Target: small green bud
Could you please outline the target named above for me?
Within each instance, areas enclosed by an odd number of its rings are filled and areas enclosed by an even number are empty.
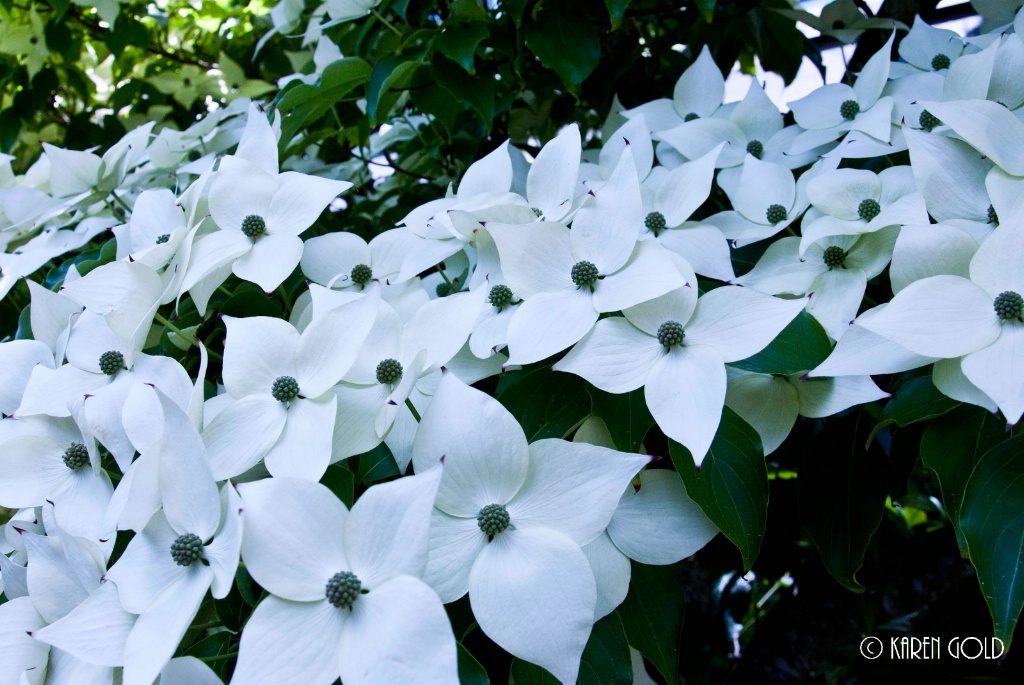
[[[299,396],[299,384],[295,378],[288,376],[281,376],[276,379],[272,386],[271,393],[275,400],[285,403],[291,402]]]
[[[170,238],[170,234],[164,234],[159,236],[156,240],[156,244],[163,244],[168,242]]]
[[[659,232],[665,229],[667,225],[666,217],[660,212],[655,211],[649,213],[645,218],[644,223],[645,227],[657,236]]]
[[[766,212],[766,217],[768,222],[773,225],[786,220],[788,213],[785,207],[779,204],[774,204],[769,206]]]
[[[87,449],[84,444],[75,442],[70,444],[68,448],[64,453],[62,457],[64,463],[68,469],[75,471],[89,464],[89,455]]]
[[[699,119],[700,118],[698,114],[693,112],[689,112],[691,113],[686,114],[684,118],[684,122],[688,122]]]
[[[101,372],[109,376],[115,375],[124,368],[124,357],[122,353],[118,351],[107,351],[102,354],[99,360],[99,367]]]
[[[398,383],[401,379],[403,375],[403,369],[400,363],[396,359],[388,358],[380,362],[376,369],[376,378],[379,384],[392,385]]]
[[[996,296],[994,303],[994,308],[1001,321],[1021,320],[1024,309],[1024,298],[1019,293],[1012,291],[1005,291]]]
[[[847,256],[847,252],[840,247],[836,246],[830,246],[824,251],[823,260],[827,267],[831,269],[837,267],[845,267],[845,260]]]
[[[937,54],[932,58],[931,65],[932,69],[936,71],[943,69],[948,69],[951,65],[951,60],[946,54]]]
[[[923,110],[919,118],[919,123],[922,129],[929,132],[936,127],[942,124],[941,120],[940,120],[927,110]]]
[[[505,307],[511,305],[514,298],[512,290],[506,285],[502,284],[498,284],[491,288],[488,295],[488,302],[500,311]]]
[[[988,223],[999,225],[999,220],[998,215],[994,207],[995,206],[990,205],[987,210]]]
[[[763,143],[757,140],[753,140],[748,142],[746,149],[747,152],[757,159],[762,159],[764,151],[764,147]]]
[[[858,208],[858,214],[861,219],[870,222],[880,214],[881,210],[880,204],[875,199],[865,199],[860,204]]]
[[[675,321],[667,321],[659,326],[657,333],[658,342],[667,349],[671,349],[679,345],[684,341],[685,337],[683,326],[679,323]]]
[[[360,286],[364,286],[372,279],[373,273],[370,266],[363,264],[358,264],[351,270],[350,277],[353,282]]]
[[[198,536],[192,533],[189,533],[178,536],[171,546],[170,552],[173,559],[179,566],[190,566],[203,558],[203,542]]]
[[[840,113],[843,118],[847,120],[853,120],[860,112],[860,104],[855,100],[847,100],[842,103],[840,109]]]
[[[242,230],[243,234],[251,239],[255,239],[260,236],[266,233],[266,224],[264,219],[258,215],[247,215],[242,223]]]
[[[500,504],[490,504],[482,508],[479,512],[477,518],[478,525],[482,532],[490,538],[502,532],[508,528],[510,524],[510,517],[506,507]]]
[[[588,287],[592,289],[598,279],[599,275],[597,267],[591,262],[587,261],[581,261],[574,264],[571,270],[571,278],[574,284],[579,288]]]
[[[441,282],[436,285],[435,292],[437,297],[441,298],[446,297],[451,294],[451,287],[445,282]]]
[[[350,609],[362,592],[362,584],[356,575],[348,571],[342,571],[333,575],[326,584],[325,595],[330,604],[338,608]]]

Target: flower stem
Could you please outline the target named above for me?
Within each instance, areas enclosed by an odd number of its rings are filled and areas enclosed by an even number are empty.
[[[396,34],[400,38],[402,37],[402,33],[380,13],[379,13],[375,7],[371,11],[374,17],[376,18],[390,30]]]
[[[238,655],[238,651],[234,652],[231,652],[214,656],[200,657],[196,657],[201,661],[205,663],[211,663],[225,660],[229,659]]]
[[[406,406],[408,407],[414,418],[417,422],[421,422],[421,417],[412,402],[410,398],[406,398],[405,401]]]

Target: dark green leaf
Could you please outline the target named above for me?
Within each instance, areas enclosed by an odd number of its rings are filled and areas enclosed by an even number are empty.
[[[457,644],[458,674],[460,685],[489,685],[490,682],[486,671],[476,658],[460,643]]]
[[[399,474],[398,466],[389,448],[383,443],[359,457],[357,475],[358,482],[366,484],[385,479]]]
[[[487,25],[481,22],[474,22],[449,26],[447,21],[441,31],[434,39],[433,46],[437,50],[471,74],[475,73],[474,57],[478,44],[489,35],[489,30]]]
[[[712,23],[717,0],[694,0],[703,18],[708,24]]]
[[[457,101],[467,101],[481,117],[484,122],[489,125],[494,114],[494,103],[495,85],[493,79],[487,80],[472,76],[455,63],[441,55],[435,54],[433,62],[434,71],[438,84],[453,95]]]
[[[677,579],[678,565],[664,566],[652,566],[631,562],[632,574],[628,595],[625,600],[616,610],[622,621],[629,644],[646,657],[669,683],[677,682],[679,651],[678,639],[685,612],[685,592]]]
[[[249,283],[244,283],[236,289],[231,297],[226,300],[220,309],[220,313],[229,316],[265,316],[282,318],[283,314],[272,298],[266,294],[256,285]]]
[[[277,108],[283,116],[282,124],[281,147],[286,146],[296,134],[318,119],[353,90],[367,81],[371,74],[371,67],[365,60],[355,57],[348,57],[331,63],[324,70],[317,85],[313,86],[301,84],[286,90],[276,103]]]
[[[629,649],[620,618],[614,612],[598,621],[594,626],[582,656],[577,685],[632,685],[633,675]],[[516,658],[512,663],[511,674],[514,685],[558,685],[558,680],[544,669],[538,666]]]
[[[579,18],[572,10],[561,3],[544,3],[525,24],[526,44],[545,66],[557,72],[565,86],[573,93],[577,93],[582,82],[593,72],[600,58],[600,39],[594,27]]]
[[[522,377],[502,391],[500,387],[496,398],[519,420],[529,442],[545,438],[561,438],[582,421],[591,413],[591,402],[586,382],[575,375],[553,371],[548,367],[541,367],[530,371],[513,371],[506,375],[518,374]]]
[[[641,447],[643,439],[655,422],[647,407],[643,388],[627,393],[617,395],[604,392],[595,388],[591,388],[587,390],[592,397],[593,413],[602,419],[609,431],[617,449],[625,452],[636,453]]]
[[[98,253],[89,258],[75,261],[76,268],[81,276],[84,276],[96,268],[114,260],[116,253],[116,238],[111,238],[102,245]],[[84,257],[88,254],[92,255],[93,253],[84,253],[79,257]]]
[[[18,327],[14,338],[19,340],[32,338],[31,321],[31,313],[30,311],[31,305],[27,305],[21,311],[18,318]]]
[[[992,615],[995,635],[1009,650],[1013,632],[1024,606],[1024,493],[1024,435],[1018,435],[1000,444],[986,453],[977,464],[967,484],[960,513],[960,522],[983,593]]]
[[[204,657],[217,656],[230,651],[229,645],[232,635],[231,633],[222,631],[211,635],[199,640],[189,647],[185,652],[185,656]]]
[[[832,352],[832,346],[826,333],[819,323],[804,310],[790,322],[770,344],[757,354],[746,359],[729,364],[734,367],[759,373],[786,375],[809,371],[819,365]]]
[[[954,528],[962,555],[967,556],[968,550],[960,525],[960,513],[966,487],[971,474],[980,458],[1005,438],[1005,422],[997,416],[980,407],[963,405],[938,421],[930,422],[920,442],[920,452],[924,465],[937,473],[942,491],[943,504]]]
[[[872,440],[879,430],[893,424],[902,427],[941,416],[960,406],[960,402],[949,398],[936,388],[930,376],[922,376],[903,383],[886,405],[879,422],[867,439]]]
[[[721,422],[711,446],[698,472],[688,449],[673,440],[669,442],[671,458],[686,487],[687,493],[728,538],[738,547],[742,556],[745,570],[750,569],[759,552],[766,526],[769,490],[767,472],[760,439],[757,432],[728,407],[724,407]]]
[[[604,0],[608,10],[611,26],[613,30],[618,29],[622,22],[626,10],[631,0]]]
[[[412,89],[425,87],[434,81],[434,77],[430,68],[419,62],[408,61],[398,64],[382,82],[375,98],[368,92],[367,105],[367,112],[374,122],[379,122],[386,118],[403,93]]]
[[[877,441],[870,441],[867,449],[862,438],[867,422],[862,416],[851,416],[844,420],[834,421],[817,435],[805,451],[798,478],[800,515],[802,523],[819,551],[827,569],[845,587],[858,593],[864,589],[856,579],[856,574],[863,564],[867,546],[884,513],[888,489],[889,460]]]
[[[117,23],[115,29],[110,30],[105,33],[103,39],[105,43],[115,55],[121,52],[130,45],[137,46],[144,49],[148,47],[150,42],[150,37],[145,25],[133,18],[123,17]]]
[[[350,469],[342,463],[337,463],[329,466],[324,475],[320,480],[320,483],[328,487],[334,495],[340,499],[347,507],[351,508],[354,502],[355,498],[354,490],[355,486],[355,476]]]

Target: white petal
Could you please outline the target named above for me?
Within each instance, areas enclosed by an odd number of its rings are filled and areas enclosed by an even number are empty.
[[[761,439],[765,456],[775,451],[788,436],[797,419],[799,411],[799,396],[795,387],[786,378],[754,373],[748,373],[735,378],[730,377],[727,388],[725,404],[756,430]]]
[[[615,510],[618,496],[636,473],[651,461],[649,456],[632,455],[597,446],[554,439],[545,439],[530,444],[530,467],[524,485],[508,504],[512,525],[521,529],[541,527],[561,533],[580,545],[587,544],[603,531]]]
[[[850,407],[875,401],[890,395],[878,388],[869,376],[863,376],[845,376],[832,379],[808,379],[797,381],[796,386],[800,395],[800,415],[812,418],[822,418],[836,414]]]
[[[630,118],[611,134],[603,138],[603,143],[599,156],[599,163],[603,174],[612,171],[622,156],[624,149],[628,146],[634,161],[638,178],[642,180],[647,177],[651,170],[653,163],[654,152],[650,131],[643,116],[639,115]]]
[[[767,223],[767,211],[770,206],[779,204],[788,212],[793,208],[796,196],[796,185],[792,172],[781,165],[756,159],[753,155],[748,155],[745,160],[740,186],[734,199],[735,209],[747,219],[754,222]]]
[[[597,594],[597,603],[595,613],[595,621],[609,614],[624,601],[627,595],[631,573],[630,560],[613,543],[606,531],[581,549],[587,558],[595,577]]]
[[[480,288],[475,291],[456,293],[444,298],[438,298],[424,304],[404,328],[399,348],[408,353],[424,350],[422,373],[428,373],[438,369],[454,357],[467,341],[480,312],[485,305],[488,290]]]
[[[698,465],[702,462],[717,430],[726,393],[726,379],[725,366],[715,349],[701,345],[675,348],[656,364],[644,389],[648,407],[659,426],[666,435],[687,447]]]
[[[336,196],[353,185],[349,182],[336,180],[294,172],[284,172],[278,176],[279,185],[270,202],[267,212],[264,216],[268,238],[278,233],[296,236],[311,226]]]
[[[667,226],[674,227],[686,220],[706,201],[710,193],[718,150],[713,150],[698,159],[684,164],[669,172],[656,194],[655,205],[665,216]]]
[[[655,240],[646,240],[639,243],[627,263],[618,271],[596,282],[592,305],[600,312],[610,312],[619,311],[652,299],[684,286],[687,282],[674,265],[674,255]]]
[[[855,319],[866,288],[867,279],[864,271],[858,268],[833,268],[820,275],[812,285],[810,297],[806,309],[822,326],[830,338],[838,340],[848,330],[850,322]]]
[[[33,633],[33,637],[89,663],[114,667],[123,665],[125,643],[137,617],[125,611],[120,604],[116,587],[113,583],[105,583],[64,618]]]
[[[700,223],[667,230],[658,237],[658,241],[666,248],[683,257],[697,273],[716,280],[729,281],[735,278],[728,241],[719,228],[707,223]]]
[[[1024,175],[1024,124],[1005,107],[997,103],[984,100],[965,100],[954,102],[929,102],[923,103],[926,108],[970,144],[1008,173],[1019,176]]]
[[[244,318],[224,317],[226,332],[223,371],[225,387],[233,397],[242,398],[251,395],[269,396],[275,380],[281,376],[297,376],[295,358],[300,342],[300,334],[287,322],[273,317],[250,317]]]
[[[800,237],[785,237],[771,243],[752,270],[740,277],[735,279],[735,283],[748,287],[760,292],[773,295],[786,293],[801,295],[808,291],[815,278],[827,268],[821,261],[821,251],[814,251],[805,259],[801,259],[799,252]]]
[[[265,218],[272,199],[278,187],[277,176],[242,158],[229,156],[222,159],[219,167],[213,177],[209,195],[209,211],[214,221],[223,229],[241,234],[242,223],[247,216],[254,215]]]
[[[15,415],[22,416],[42,414],[58,417],[70,416],[69,403],[106,385],[109,381],[106,376],[81,370],[68,363],[55,370],[42,365],[37,365],[33,368],[19,407],[15,411]]]
[[[711,162],[717,166],[725,166],[729,167],[741,164],[745,156],[747,140],[742,131],[734,122],[726,119],[706,118],[682,123],[675,127],[659,133],[659,138],[676,150],[685,158],[693,160],[707,156],[711,158]]]
[[[532,205],[540,209],[543,215],[549,219],[556,220],[567,214],[571,206],[578,178],[581,149],[581,140],[578,125],[571,124],[560,131],[558,135],[543,147],[531,167],[527,179],[527,195]]]
[[[459,685],[455,640],[448,617],[438,597],[426,584],[416,578],[401,575],[373,588],[354,603],[351,613],[342,630],[339,656],[340,674],[345,683],[353,685],[398,683],[430,685]]]
[[[332,442],[332,462],[369,451],[381,443],[381,436],[377,435],[374,425],[375,417],[388,398],[390,392],[387,386],[380,384],[369,386],[349,386],[342,384],[333,389],[337,399],[337,414],[334,421],[334,430]]]
[[[1016,424],[1024,413],[1024,325],[1017,321],[1003,322],[1001,334],[992,344],[964,357],[961,365],[963,372],[970,381],[996,402],[1009,424]]]
[[[491,224],[488,229],[498,248],[504,276],[518,298],[526,299],[543,292],[576,288],[571,279],[571,269],[577,260],[573,255],[570,245],[570,230],[552,221],[526,225],[513,225]]]
[[[473,163],[466,171],[459,185],[457,195],[460,201],[465,201],[473,196],[486,193],[505,192],[510,189],[513,178],[513,169],[507,140],[483,158]]]
[[[351,284],[351,279],[346,280],[354,266],[361,264],[371,266],[370,249],[363,239],[352,233],[338,232],[315,237],[305,241],[301,263],[302,270],[306,277],[325,287],[340,275],[345,284]]]
[[[289,234],[271,234],[259,237],[252,246],[251,250],[240,256],[233,262],[232,269],[233,273],[240,278],[257,284],[266,292],[270,292],[282,284],[300,262],[304,243],[297,236]]]
[[[583,651],[593,624],[596,605],[596,584],[588,561],[577,545],[559,533],[542,529],[510,530],[497,536],[481,553],[470,574],[470,600],[474,615],[484,633],[509,653],[545,668],[563,683],[575,683]]]
[[[315,318],[302,334],[295,357],[295,362],[301,393],[307,397],[314,398],[322,395],[342,378],[354,362],[376,318],[379,300],[379,290],[375,287],[372,292],[352,302],[343,305]]]
[[[864,200],[871,199],[877,201],[881,198],[882,184],[878,176],[870,171],[858,169],[841,169],[817,175],[807,184],[807,196],[812,205],[824,213],[835,218],[850,221],[859,219],[859,206]]]
[[[323,599],[327,580],[340,571],[348,570],[344,547],[343,528],[348,512],[342,503],[323,485],[295,479],[274,478],[237,485],[244,507],[244,532],[241,551],[248,570],[256,581],[274,595],[296,601],[313,601]]]
[[[73,561],[65,553],[65,549],[58,538],[25,532],[22,536],[28,556],[27,575],[27,586],[36,608],[47,622],[54,622],[65,616],[83,601],[99,586],[99,570],[95,567],[83,569],[89,573],[80,574]]]
[[[878,314],[858,323],[870,331],[887,338],[915,353],[935,357],[954,357],[969,353],[990,345],[1000,334],[999,320],[992,305],[992,298],[972,282],[957,276],[936,276],[915,282],[904,289]]]
[[[253,242],[239,231],[229,230],[220,230],[203,236],[193,244],[186,273],[180,287],[182,293],[192,290],[206,277],[216,274],[233,263],[236,259],[249,252],[253,246]]]
[[[31,280],[26,281],[31,297],[30,321],[34,339],[46,344],[51,350],[57,350],[60,338],[65,335],[70,324],[71,317],[81,311],[81,307],[73,300],[51,291]]]
[[[161,512],[153,516],[145,528],[134,536],[122,556],[105,575],[104,579],[114,582],[117,586],[122,606],[131,613],[141,614],[160,592],[187,573],[186,567],[176,565],[170,554],[171,546],[179,535],[169,525]]]
[[[202,435],[215,480],[219,481],[235,477],[257,464],[279,439],[285,426],[287,411],[283,404],[271,398],[254,396],[242,399],[232,404],[216,415],[205,429]]]
[[[188,656],[172,658],[164,668],[160,676],[159,685],[223,685],[220,679],[210,667],[195,657]]]
[[[521,365],[539,361],[565,349],[578,341],[589,332],[598,319],[598,313],[592,303],[592,294],[585,289],[569,289],[538,294],[526,300],[519,308],[510,322],[508,332],[509,363]]]
[[[46,665],[49,649],[48,645],[34,639],[27,634],[43,627],[45,623],[34,607],[30,597],[20,597],[9,601],[0,606],[0,683],[20,683],[19,679],[25,670],[42,669]]]
[[[482,507],[495,503],[506,504],[520,488],[526,478],[529,457],[526,439],[519,424],[501,404],[486,394],[466,385],[452,374],[445,374],[432,401],[422,417],[413,447],[413,463],[418,473],[426,472],[444,458],[444,471],[435,506],[455,516],[475,517]]]
[[[454,517],[436,509],[432,513],[430,523],[429,557],[423,578],[438,594],[443,603],[450,603],[462,597],[468,592],[470,572],[476,559],[488,543],[488,538],[482,532],[475,517],[469,518]]]
[[[853,87],[862,110],[873,107],[878,100],[888,79],[892,52],[892,48],[896,33],[895,28],[886,43],[867,61],[859,74]]]
[[[952,275],[968,278],[970,261],[978,249],[978,243],[964,231],[949,225],[948,224],[908,225],[902,226],[896,241],[889,273],[893,291],[898,293],[915,281],[937,275]]]
[[[972,281],[982,287],[993,298],[1008,290],[1024,295],[1024,231],[1019,230],[1017,226],[1007,225],[995,231],[984,241],[971,261],[970,270]]]
[[[994,414],[999,410],[995,402],[968,379],[962,370],[962,358],[950,358],[936,361],[932,368],[932,380],[936,388],[946,396],[956,400],[980,406]]]
[[[839,340],[831,355],[807,376],[814,377],[881,374],[888,373],[897,373],[926,365],[933,362],[936,358],[918,355],[887,339],[855,324]],[[866,313],[859,318],[865,318]]]
[[[788,103],[797,123],[806,130],[826,129],[840,125],[845,121],[840,111],[842,103],[849,100],[857,100],[857,96],[853,88],[845,84],[828,84],[814,90],[804,98]]]
[[[22,400],[22,396],[36,364],[48,368],[53,368],[53,352],[44,344],[35,340],[13,340],[0,345],[0,413],[7,415],[13,414]]]
[[[720,531],[687,495],[681,479],[675,472],[663,469],[641,471],[639,490],[629,486],[622,496],[607,531],[614,543],[629,557],[644,564],[659,565],[671,564],[695,554]]]
[[[639,330],[623,317],[613,317],[602,320],[554,366],[554,370],[575,374],[584,378],[597,387],[610,393],[624,393],[637,389],[644,384],[653,365],[665,351],[662,345],[653,337]]]
[[[631,149],[627,146],[606,184],[594,193],[594,199],[585,205],[576,213],[570,233],[570,242],[574,261],[588,261],[595,265],[603,276],[613,273],[623,266],[633,251],[643,225],[642,206],[639,180]],[[502,243],[496,239],[500,249]]]
[[[990,204],[985,186],[985,178],[992,165],[966,143],[950,137],[929,134],[907,128],[904,132],[910,151],[915,180],[924,198],[930,214],[938,221],[961,218],[987,221],[987,208]]]
[[[236,152],[235,157],[251,162],[264,170],[269,174],[276,175],[279,169],[278,164],[277,138],[261,105],[252,100],[248,108],[245,127],[242,132]],[[330,41],[321,41],[326,44]]]
[[[316,399],[295,399],[288,408],[286,420],[279,439],[264,456],[264,461],[269,472],[276,477],[288,477],[316,481],[321,478],[329,465],[332,453],[333,422],[336,414],[336,397],[332,392]]]
[[[675,85],[673,100],[676,109],[681,117],[694,112],[701,117],[710,116],[722,103],[724,96],[724,79],[708,49],[705,45],[696,61],[680,76]]]
[[[240,685],[262,682],[299,682],[311,685],[330,685],[339,675],[338,658],[342,630],[349,613],[335,607],[324,599],[314,602],[294,602],[269,595],[263,600],[247,623],[242,634],[237,665],[231,682]]]
[[[797,315],[804,307],[805,299],[785,300],[769,296],[736,286],[726,286],[710,291],[698,300],[693,316],[688,324],[684,324],[687,340],[696,345],[712,345],[725,362],[737,361],[757,353],[770,343]]]

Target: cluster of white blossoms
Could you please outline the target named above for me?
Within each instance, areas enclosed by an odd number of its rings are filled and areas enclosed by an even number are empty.
[[[613,114],[600,149],[584,150],[578,127],[565,127],[532,161],[507,142],[471,166],[456,187],[367,242],[347,231],[300,238],[351,183],[296,171],[303,162],[278,159],[279,127],[256,103],[216,111],[184,132],[142,126],[102,155],[49,147],[23,177],[0,167],[0,292],[111,229],[117,254],[63,262],[51,283],[27,282],[32,304],[17,338],[0,344],[0,505],[18,510],[0,539],[0,683],[218,683],[217,676],[200,659],[173,656],[186,633],[227,629],[192,625],[207,596],[226,598],[241,564],[266,593],[242,630],[232,683],[457,683],[457,645],[443,605],[466,595],[482,632],[504,649],[573,684],[593,624],[624,601],[631,563],[672,564],[696,552],[717,533],[674,472],[647,456],[616,451],[600,419],[588,420],[573,439],[528,440],[515,417],[473,383],[543,359],[609,393],[642,392],[659,429],[702,463],[727,405],[758,431],[767,454],[781,445],[799,416],[823,417],[888,396],[870,377],[931,365],[935,387],[952,398],[1000,412],[1010,425],[1024,414],[1024,44],[1013,26],[967,40],[917,21],[891,63],[892,37],[851,83],[827,85],[791,105],[796,124],[789,126],[755,81],[741,102],[723,103],[724,79],[705,50],[679,80],[674,96]],[[290,309],[290,319],[223,316],[227,337],[211,350],[160,314],[187,301],[202,315],[231,274],[271,293],[298,268],[310,284]],[[787,376],[754,373],[731,365],[759,353],[805,310],[836,344],[822,365]],[[331,465],[384,442],[404,476],[368,488],[349,510],[320,480]],[[164,331],[181,348],[199,347],[199,368],[188,370],[153,344]],[[731,253],[761,240],[768,245],[752,270],[736,276]],[[888,269],[889,302],[864,301],[867,284]],[[705,211],[715,182],[732,203],[728,211]],[[221,362],[213,397],[205,389],[211,356]],[[893,167],[884,156],[906,149],[912,164]]]

